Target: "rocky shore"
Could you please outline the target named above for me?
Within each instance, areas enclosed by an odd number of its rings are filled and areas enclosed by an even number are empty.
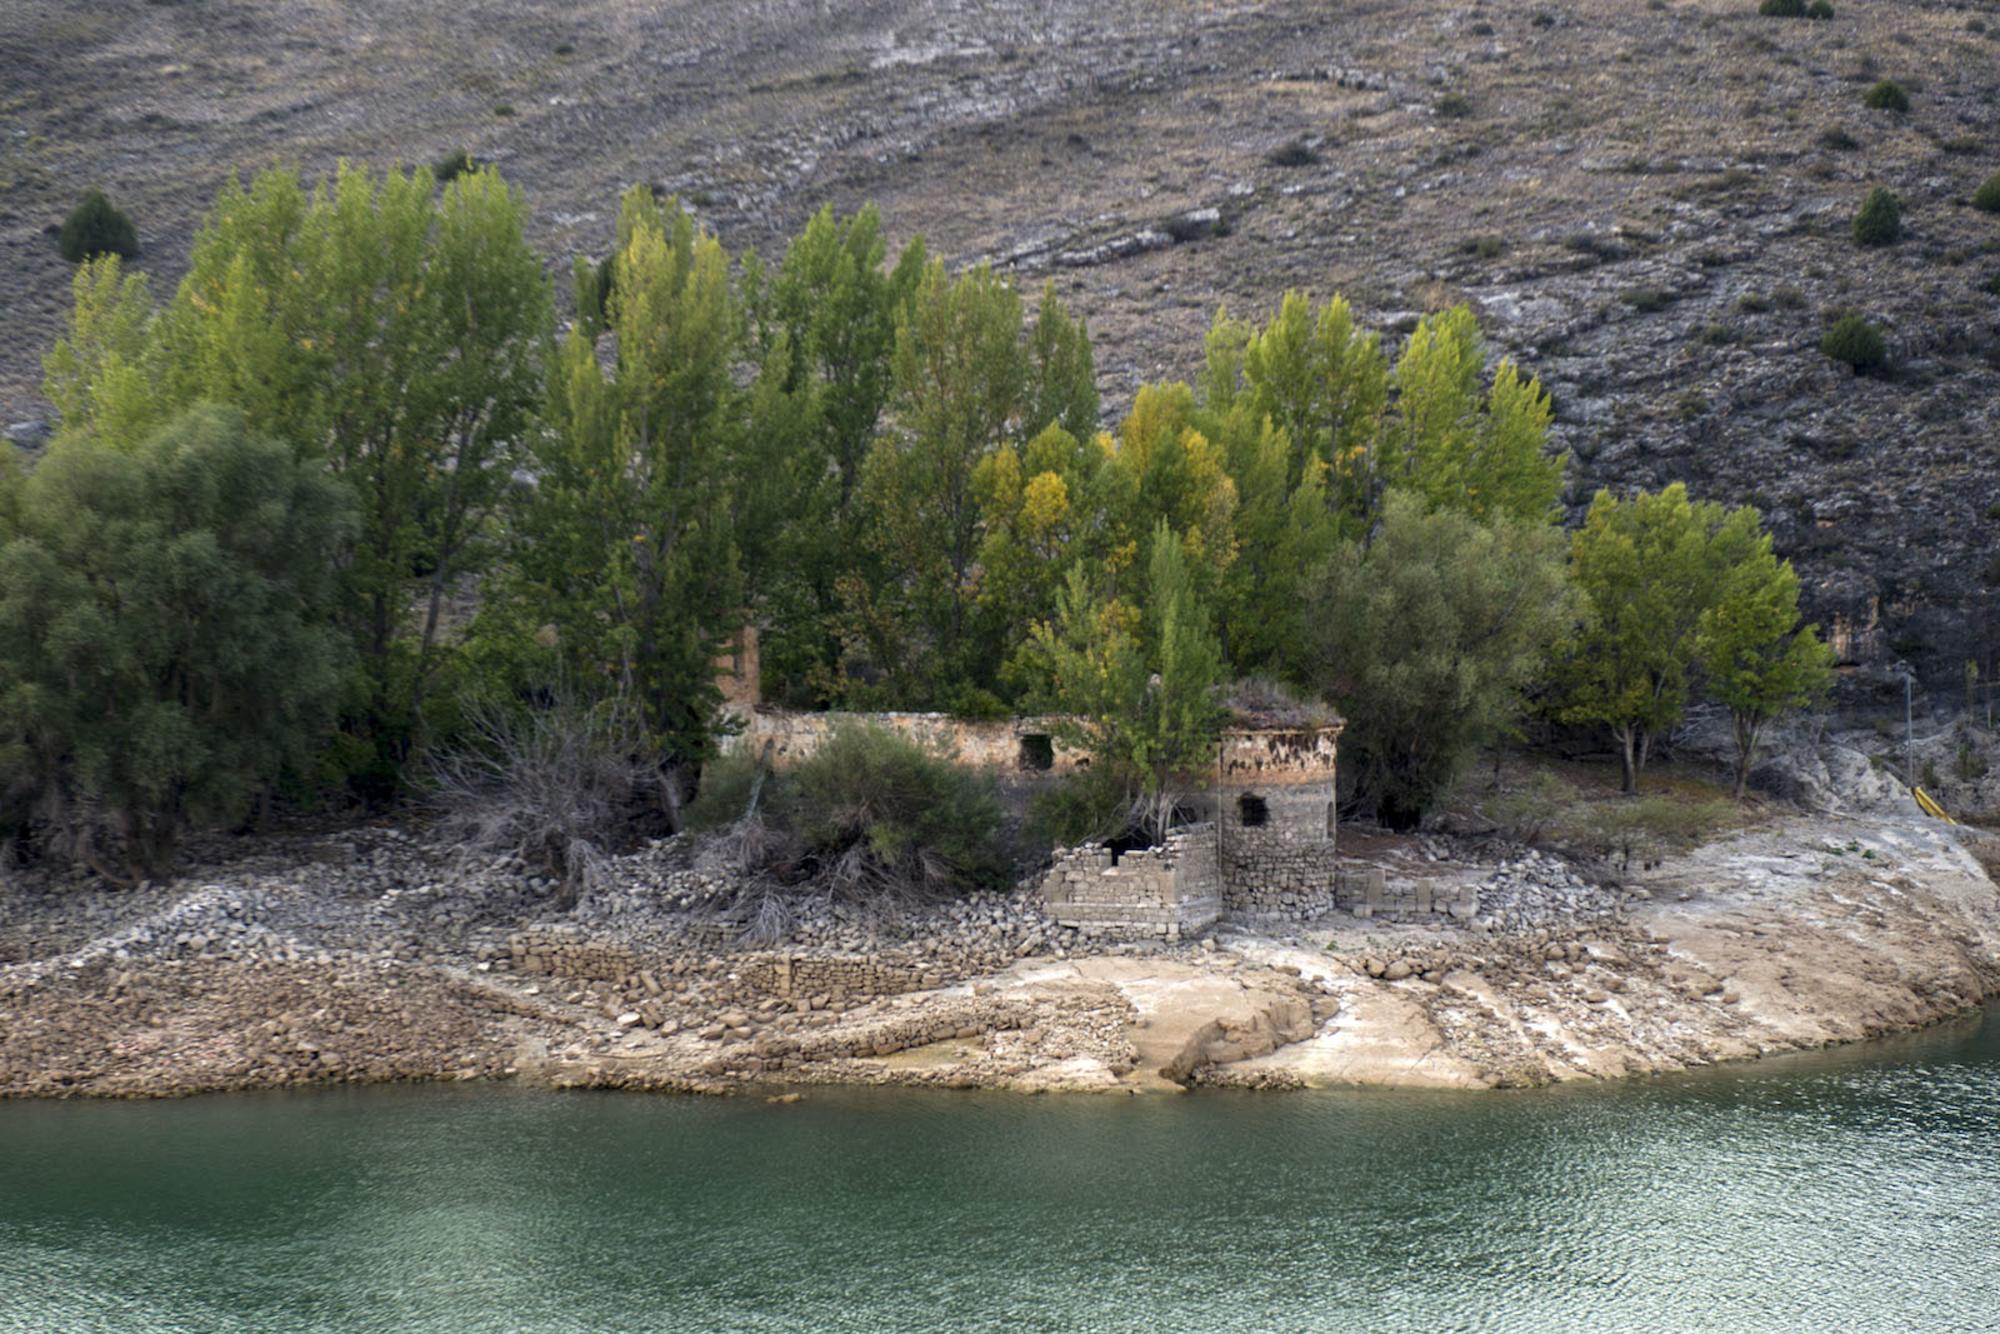
[[[1334,915],[1312,922],[1228,922],[1190,943],[1110,943],[1056,927],[1031,886],[888,919],[820,905],[801,908],[759,944],[714,911],[724,884],[684,840],[668,840],[620,860],[608,887],[563,908],[553,883],[507,861],[471,867],[415,829],[380,825],[219,845],[201,870],[129,891],[12,876],[0,888],[0,1097],[145,1097],[291,1085],[426,1080],[511,1080],[550,1086],[730,1091],[828,1083],[1136,1092],[1207,1084],[1281,1088],[1341,1083],[1485,1088],[1657,1072],[1892,1033],[1961,1013],[2000,991],[2000,894],[1986,868],[1999,859],[1985,838],[1878,803],[1870,809],[1782,815],[1611,885],[1549,853],[1430,833],[1396,850],[1411,865],[1480,884],[1482,913],[1470,922],[1383,923]]]

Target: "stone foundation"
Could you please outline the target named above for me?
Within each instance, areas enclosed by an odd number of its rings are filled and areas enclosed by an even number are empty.
[[[1375,869],[1363,872],[1338,874],[1334,893],[1338,909],[1360,918],[1407,921],[1446,916],[1465,923],[1478,915],[1480,900],[1476,884],[1449,886],[1429,881],[1400,881],[1390,886],[1383,870]]]
[[[721,956],[704,967],[714,971],[721,961],[747,988],[785,999],[822,994],[846,997],[895,995],[942,986],[947,979],[932,966],[904,955],[818,956],[764,951]],[[689,958],[639,951],[624,943],[591,937],[573,927],[533,926],[511,935],[508,953],[520,973],[639,986],[656,993],[662,984],[691,971]]]
[[[1199,825],[1172,832],[1163,846],[1119,854],[1099,845],[1076,848],[1059,853],[1044,882],[1044,897],[1048,910],[1060,926],[1075,928],[1088,936],[1177,940],[1205,929],[1219,917],[1222,905],[1213,825]]]

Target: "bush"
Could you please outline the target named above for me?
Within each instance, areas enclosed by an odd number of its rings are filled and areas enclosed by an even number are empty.
[[[1305,167],[1317,164],[1320,160],[1319,154],[1303,139],[1294,139],[1270,151],[1266,156],[1266,161],[1269,165],[1287,168]]]
[[[1813,0],[1806,8],[1806,17],[1815,20],[1829,20],[1835,17],[1835,8],[1828,0]]]
[[[1864,105],[1870,109],[1891,111],[1900,113],[1909,111],[1910,105],[1907,93],[1894,81],[1884,79],[1871,86],[1863,96]]]
[[[331,730],[347,658],[346,641],[328,625],[337,559],[352,530],[347,493],[317,463],[298,459],[289,447],[249,435],[235,409],[194,408],[132,449],[109,449],[78,433],[63,439],[14,491],[0,538],[0,807],[0,825],[20,824],[25,810],[44,851],[115,878],[154,875],[170,867],[178,839],[188,828],[238,823],[267,798],[283,769],[315,754]]]
[[[1434,114],[1440,118],[1449,119],[1464,119],[1472,116],[1474,109],[1471,100],[1463,94],[1454,92],[1441,95],[1434,104]]]
[[[461,149],[437,160],[432,166],[432,172],[437,183],[441,185],[459,177],[479,170],[484,164],[470,154],[468,150]]]
[[[558,688],[531,706],[478,705],[468,709],[463,740],[438,752],[430,762],[431,798],[445,841],[459,849],[461,862],[512,856],[559,878],[570,903],[580,890],[600,886],[608,858],[648,834],[667,833],[659,797],[663,771],[635,707],[617,698],[591,705]]]
[[[1129,790],[1109,768],[1085,768],[1036,793],[1030,802],[1027,836],[1029,846],[1035,848],[1062,848],[1113,840],[1132,831],[1137,820]]]
[[[1806,0],[1761,0],[1758,10],[1759,14],[1766,17],[1785,17],[1789,18],[1804,17],[1806,13]]]
[[[1668,855],[1692,848],[1728,825],[1735,813],[1734,804],[1724,799],[1692,800],[1681,794],[1672,794],[1592,803],[1563,817],[1552,832],[1557,841],[1576,850],[1619,863],[1621,871],[1629,871],[1635,856],[1649,869]]]
[[[1891,245],[1900,240],[1902,232],[1900,205],[1896,197],[1884,187],[1877,186],[1871,190],[1856,214],[1853,223],[1853,235],[1858,244],[1868,247]]]
[[[688,812],[691,827],[719,832],[709,846],[741,885],[733,906],[751,937],[770,941],[783,932],[785,896],[817,894],[879,910],[1004,886],[1012,866],[1005,819],[990,779],[892,730],[871,725],[837,724],[811,756],[787,770],[760,774],[762,759],[739,753],[711,763],[703,772],[701,793]],[[753,812],[749,799],[753,787],[759,796]]]
[[[1996,172],[1985,181],[1973,194],[1972,203],[1975,208],[1990,213],[2000,213],[2000,172]]]
[[[1833,151],[1852,151],[1860,147],[1859,141],[1842,128],[1835,127],[1822,132],[1818,140],[1821,146]]]
[[[60,252],[73,264],[104,254],[115,254],[123,258],[133,258],[140,252],[135,230],[129,217],[113,205],[99,189],[89,190],[62,223],[58,237]]]
[[[1857,313],[1847,313],[1836,320],[1823,339],[1822,350],[1826,356],[1851,366],[1857,375],[1866,374],[1887,365],[1887,351],[1885,342],[1879,330]]]

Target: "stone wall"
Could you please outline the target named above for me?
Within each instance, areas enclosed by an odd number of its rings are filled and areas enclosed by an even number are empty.
[[[1163,846],[1119,854],[1097,844],[1059,852],[1044,882],[1044,902],[1057,923],[1092,936],[1120,938],[1151,937],[1177,940],[1205,929],[1217,919],[1223,906],[1214,825],[1202,824],[1174,831]]]
[[[930,964],[905,955],[821,956],[769,951],[725,955],[727,967],[745,987],[785,999],[823,994],[839,997],[894,995],[941,986],[947,979]],[[530,926],[512,934],[508,950],[515,968],[523,973],[578,980],[621,983],[657,991],[661,981],[687,973],[694,960],[662,951],[641,950],[622,942],[605,940],[568,926]]]
[[[1477,884],[1450,885],[1426,880],[1399,880],[1392,884],[1380,868],[1337,876],[1335,894],[1338,908],[1359,918],[1413,921],[1445,916],[1460,922],[1469,921],[1479,913],[1480,899]]]
[[[1305,832],[1288,828],[1245,828],[1227,823],[1222,826],[1219,852],[1224,904],[1230,912],[1305,918],[1320,916],[1336,907],[1336,867],[1334,842],[1321,831]]]
[[[798,712],[770,709],[734,710],[742,726],[740,733],[722,740],[723,750],[758,753],[769,741],[774,764],[780,767],[803,759],[815,751],[837,725],[851,723],[889,728],[955,758],[961,765],[985,771],[1033,776],[1063,776],[1087,764],[1087,755],[1064,746],[1056,736],[1058,719],[1029,717],[998,721],[970,721],[939,713],[886,712],[882,713]]]

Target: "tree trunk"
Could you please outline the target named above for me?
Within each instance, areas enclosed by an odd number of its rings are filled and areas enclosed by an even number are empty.
[[[1636,794],[1636,739],[1635,730],[1629,727],[1620,727],[1614,731],[1620,743],[1621,775],[1621,792],[1628,795]]]

